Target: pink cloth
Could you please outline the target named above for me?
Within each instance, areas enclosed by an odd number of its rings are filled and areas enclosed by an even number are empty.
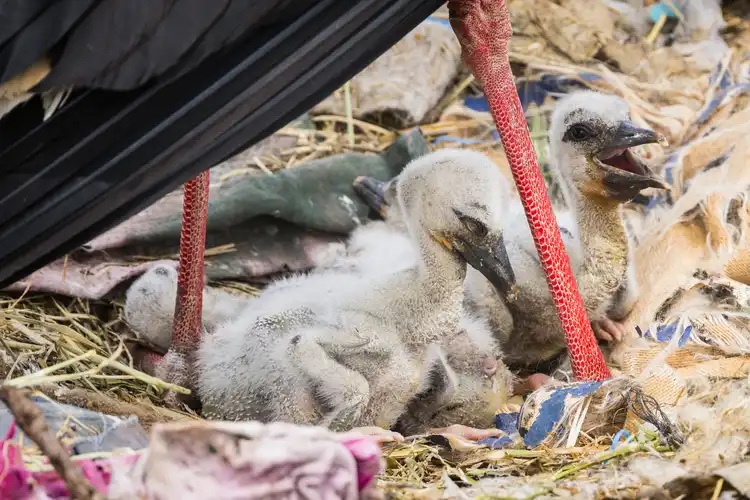
[[[282,423],[190,421],[158,425],[153,428],[149,447],[143,455],[134,454],[106,459],[79,461],[85,475],[98,490],[106,492],[109,499],[203,499],[207,498],[250,499],[273,498],[323,500],[356,500],[372,486],[374,478],[382,470],[382,458],[379,445],[371,437],[333,433],[323,428],[290,425]],[[54,471],[30,472],[24,466],[20,448],[8,438],[2,442],[2,455],[0,459],[0,500],[68,499],[66,487]]]
[[[69,498],[67,489],[63,481],[54,470],[31,472],[27,470],[23,461],[21,447],[12,441],[16,428],[14,424],[10,429],[6,438],[2,441],[0,457],[0,500],[63,499]],[[129,470],[139,457],[135,454],[95,461],[87,460],[78,462],[82,469],[84,475],[96,489],[104,493],[106,492],[114,470],[121,471]]]

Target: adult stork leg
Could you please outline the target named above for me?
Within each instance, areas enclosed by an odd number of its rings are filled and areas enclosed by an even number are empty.
[[[595,338],[572,272],[541,173],[512,75],[508,55],[508,45],[512,32],[506,0],[450,0],[448,4],[452,26],[462,46],[464,59],[482,85],[505,150],[557,311],[564,330],[574,375],[577,380],[599,380],[612,377]]]
[[[169,382],[188,387],[192,386],[190,376],[193,356],[197,349],[202,336],[202,304],[204,281],[204,259],[209,190],[209,171],[207,170],[185,184],[179,258],[178,285],[171,347],[163,358],[155,354],[150,355],[151,371]]]

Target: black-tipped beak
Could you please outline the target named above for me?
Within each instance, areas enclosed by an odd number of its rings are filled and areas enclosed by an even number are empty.
[[[652,130],[643,128],[637,128],[632,122],[626,121],[622,121],[614,133],[611,141],[605,147],[603,153],[612,152],[642,145],[649,144],[662,143],[666,140],[662,135]]]
[[[363,176],[359,176],[354,179],[353,186],[354,190],[367,205],[385,219],[388,209],[388,205],[385,199],[385,193],[390,183],[381,181],[371,177]]]
[[[464,241],[457,241],[453,243],[454,250],[470,265],[482,273],[506,300],[510,302],[514,301],[517,296],[516,278],[509,258],[502,234],[498,234],[496,238],[487,238],[488,244],[475,245]]]

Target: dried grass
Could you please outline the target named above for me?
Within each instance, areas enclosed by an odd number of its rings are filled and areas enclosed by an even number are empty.
[[[0,374],[11,386],[36,389],[62,402],[79,403],[83,400],[85,406],[118,415],[137,414],[146,425],[158,421],[166,421],[192,417],[189,413],[161,408],[161,392],[166,389],[184,393],[188,390],[150,376],[136,369],[125,345],[129,333],[122,322],[120,304],[41,295],[16,297],[0,297]],[[117,411],[119,405],[123,411]]]

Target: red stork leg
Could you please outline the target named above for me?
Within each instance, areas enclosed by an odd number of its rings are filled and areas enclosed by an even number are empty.
[[[204,259],[206,236],[209,192],[209,171],[207,170],[185,184],[179,258],[178,285],[173,329],[172,348],[178,349],[186,354],[195,352],[201,340],[202,328],[202,304],[204,281]]]
[[[506,0],[450,0],[448,4],[452,26],[462,46],[464,59],[482,85],[494,120],[501,138],[547,280],[552,297],[564,330],[574,376],[578,380],[600,380],[611,377],[593,332],[573,275],[541,173],[511,71],[508,55],[508,45],[512,32]]]
[[[156,375],[172,383],[191,388],[190,374],[193,357],[201,340],[202,330],[202,304],[204,281],[204,260],[209,191],[209,170],[184,184],[184,196],[179,258],[178,283],[171,347],[163,359],[152,353],[149,360]]]

